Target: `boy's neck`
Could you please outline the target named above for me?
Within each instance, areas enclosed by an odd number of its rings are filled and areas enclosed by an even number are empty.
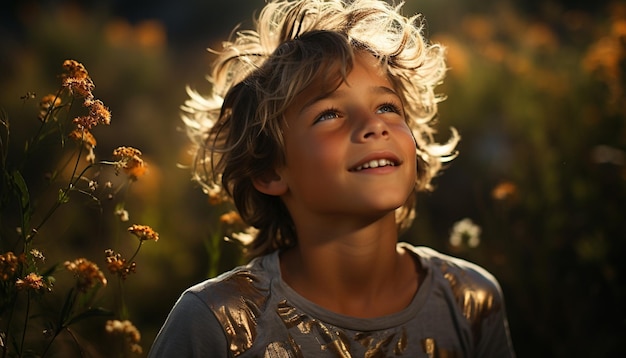
[[[335,227],[317,227],[306,230],[299,230],[298,245],[281,255],[281,268],[283,280],[297,292],[309,300],[334,312],[357,317],[368,318],[381,316],[397,312],[405,308],[411,301],[417,289],[418,281],[416,263],[410,254],[397,248],[397,232],[394,215],[390,215],[368,226],[352,231],[340,231]]]

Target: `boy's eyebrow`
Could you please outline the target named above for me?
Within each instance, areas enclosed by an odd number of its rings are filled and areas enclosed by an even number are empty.
[[[320,101],[325,99],[337,97],[343,97],[342,90],[334,90],[334,91],[323,93],[315,97],[310,100],[300,109],[299,114],[303,113],[307,108]],[[393,89],[389,87],[385,86],[372,86],[367,90],[374,94],[390,94],[400,98],[399,94]]]

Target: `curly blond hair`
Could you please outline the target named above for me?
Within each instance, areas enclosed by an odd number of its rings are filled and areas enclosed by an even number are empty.
[[[395,6],[380,0],[311,0],[283,1],[269,0],[255,21],[256,29],[236,32],[220,51],[214,51],[217,56],[208,79],[213,88],[207,98],[188,88],[189,98],[182,107],[188,135],[197,147],[193,169],[194,177],[209,192],[222,194],[232,199],[244,222],[258,230],[255,238],[248,246],[249,256],[256,256],[294,245],[297,238],[290,215],[280,198],[257,192],[252,181],[266,174],[268,169],[284,163],[283,113],[296,96],[321,76],[330,86],[345,78],[352,68],[355,51],[366,51],[378,59],[401,96],[405,109],[407,122],[415,137],[418,168],[415,192],[431,189],[431,181],[441,168],[442,163],[453,158],[459,137],[454,128],[448,143],[440,144],[433,139],[437,104],[443,98],[435,94],[434,89],[443,80],[446,70],[443,46],[430,44],[422,36],[423,25],[420,16],[405,17],[400,12],[402,4]],[[397,211],[396,220],[401,230],[409,226],[413,218],[414,195]]]

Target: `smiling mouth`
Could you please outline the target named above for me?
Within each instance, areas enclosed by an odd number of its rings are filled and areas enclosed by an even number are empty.
[[[386,159],[379,159],[375,160],[372,160],[362,164],[350,170],[351,171],[355,172],[360,171],[365,169],[382,167],[389,166],[395,166],[398,164],[393,161]]]

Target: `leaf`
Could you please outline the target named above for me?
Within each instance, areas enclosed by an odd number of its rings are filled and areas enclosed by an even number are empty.
[[[64,190],[63,189],[59,189],[58,198],[59,199],[57,199],[60,204],[64,204],[69,202],[69,197],[68,193]]]
[[[55,272],[57,268],[60,264],[61,263],[56,263],[49,268],[43,272],[42,273],[41,275],[45,277],[50,276]]]
[[[66,326],[73,324],[88,318],[97,317],[111,317],[115,314],[111,311],[101,307],[97,307],[95,308],[90,308],[83,312],[73,317],[67,322]]]
[[[62,308],[60,314],[59,326],[65,326],[65,322],[67,322],[73,309],[74,304],[76,299],[75,289],[73,287],[68,293]]]
[[[13,185],[19,194],[19,198],[20,206],[23,222],[23,230],[29,227],[31,211],[30,204],[30,200],[28,188],[26,183],[23,177],[19,171],[14,171],[12,174],[12,179]]]

